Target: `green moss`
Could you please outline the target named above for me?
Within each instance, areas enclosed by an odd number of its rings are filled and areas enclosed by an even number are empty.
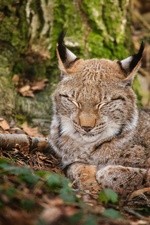
[[[38,127],[38,128],[44,135],[48,135],[49,131],[49,127],[52,113],[52,109],[51,96],[50,98],[51,92],[51,87],[50,89],[46,89],[46,90],[37,94],[35,94],[35,98],[24,98],[20,96],[18,96],[16,110],[17,114],[16,117],[16,121],[20,123],[24,122],[24,118],[26,120],[31,127]]]
[[[3,116],[8,118],[6,119],[14,118],[15,112],[15,104],[16,92],[13,86],[12,81],[12,70],[13,66],[17,60],[17,59],[27,44],[27,27],[25,15],[25,8],[26,0],[22,3],[18,2],[16,4],[16,0],[4,0],[0,2],[1,21],[0,22],[1,23],[0,28],[0,100],[0,116],[2,117]]]
[[[110,58],[111,54],[111,52],[108,48],[106,49],[105,49],[103,41],[103,37],[100,35],[92,31],[91,31],[88,36],[87,40],[88,44],[88,50],[90,58],[96,57],[103,58]]]
[[[1,48],[0,61],[0,117],[7,117],[7,119],[12,119],[14,116],[15,104],[15,100],[16,94],[13,87],[10,74],[11,63],[9,61],[12,57],[12,53],[8,51],[8,53],[2,49]]]
[[[6,70],[0,68],[0,117],[5,117],[9,120],[13,118],[14,118],[15,112],[15,99],[16,95],[12,85],[11,84],[10,79],[9,81],[8,76],[2,76],[3,73],[8,74],[8,70],[6,67]]]
[[[71,5],[69,0],[56,0],[55,2],[53,16],[53,29],[52,31],[53,35],[51,38],[51,59],[54,60],[56,59],[55,48],[57,41],[59,35],[61,30],[66,29],[67,31],[65,41],[69,49],[73,51],[78,57],[89,58],[96,57],[100,58],[121,59],[125,58],[129,54],[126,48],[126,38],[125,33],[127,29],[125,21],[126,15],[125,17],[127,0],[116,1],[110,0],[106,2],[103,0],[98,1],[96,0],[91,1],[87,0],[83,0],[82,2],[78,3],[74,0]]]
[[[120,43],[122,41],[122,37],[124,40],[124,31],[121,31],[122,22],[123,16],[124,16],[122,11],[118,5],[118,1],[109,0],[108,2],[107,0],[107,4],[104,4],[103,9],[103,18],[107,32],[111,37],[112,39],[116,40],[117,43]]]
[[[7,42],[15,49],[14,54],[17,55],[17,53],[20,53],[21,49],[25,47],[26,43],[27,31],[27,25],[25,17],[26,17],[25,12],[25,7],[26,1],[20,5],[20,3],[16,4],[16,1],[14,0],[4,0],[6,1],[2,1],[0,5],[0,10],[2,13],[1,17],[2,17],[1,21],[0,32],[0,40],[1,44],[2,42],[6,43]]]
[[[55,2],[53,16],[53,26],[52,31],[53,35],[51,37],[51,56],[52,60],[57,58],[56,57],[55,51],[57,41],[59,35],[62,30],[66,30],[67,32],[65,40],[69,49],[73,50],[75,54],[79,56],[83,55],[85,45],[85,37],[86,29],[87,29],[86,25],[83,21],[82,15],[78,2],[75,0],[72,1],[72,5],[69,0],[56,0]]]
[[[92,57],[101,57],[113,59],[120,59],[124,58],[128,55],[128,51],[127,51],[125,46],[126,44],[126,23],[125,19],[126,7],[122,7],[128,2],[125,0],[118,1],[108,0],[107,2],[94,0],[94,1],[83,0],[82,3],[82,8],[86,16],[89,27],[90,25],[91,31],[89,34],[87,40],[88,40],[88,44],[89,56]]]
[[[93,30],[98,32],[102,32],[106,34],[106,28],[104,24],[104,21],[102,20],[103,16],[103,1],[101,0],[100,1],[94,0],[93,1],[83,0],[82,3],[81,7],[86,16],[86,19],[88,23],[92,29]]]
[[[26,120],[26,116],[25,116],[21,114],[17,114],[15,118],[18,125],[22,125]]]

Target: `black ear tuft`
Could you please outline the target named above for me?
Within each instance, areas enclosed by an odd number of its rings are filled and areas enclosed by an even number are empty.
[[[67,58],[66,47],[63,45],[64,39],[66,32],[67,31],[62,31],[59,36],[58,41],[58,51],[61,59],[63,63],[65,62]]]
[[[133,70],[140,60],[141,60],[144,48],[144,43],[142,42],[140,46],[140,48],[137,54],[133,55],[132,57],[133,57],[129,65],[129,71],[131,72]]]
[[[123,71],[124,71],[127,76],[132,72],[134,72],[132,73],[136,72],[140,65],[141,61],[144,48],[144,43],[142,42],[139,50],[138,53],[132,56],[130,56],[127,58],[120,61],[118,61],[118,63]]]

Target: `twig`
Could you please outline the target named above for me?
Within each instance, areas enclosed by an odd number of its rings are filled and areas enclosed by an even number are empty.
[[[40,151],[46,150],[50,150],[51,148],[51,147],[48,140],[45,138],[34,137],[25,135],[26,134],[0,134],[0,148],[8,150],[15,149],[13,148],[21,149],[24,153],[28,153],[34,149],[36,149]]]
[[[150,219],[143,216],[137,212],[134,211],[134,210],[124,207],[124,211],[129,214],[135,216],[139,219],[146,220],[146,221],[150,221]]]

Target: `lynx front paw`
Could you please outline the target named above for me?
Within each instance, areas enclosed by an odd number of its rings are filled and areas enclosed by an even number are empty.
[[[99,170],[98,171],[96,175],[97,180],[103,189],[106,188],[110,188],[112,189],[119,194],[125,194],[125,195],[132,192],[133,191],[145,187],[143,186],[148,186],[150,177],[150,173],[144,169],[140,169],[136,168],[119,166],[115,165],[111,165],[113,166],[107,166]]]
[[[71,165],[68,170],[67,173],[68,178],[72,180],[75,185],[76,186],[81,190],[85,191],[86,190],[90,191],[91,192],[97,192],[101,190],[100,186],[97,182],[96,177],[96,166],[85,164],[77,163],[75,163]]]

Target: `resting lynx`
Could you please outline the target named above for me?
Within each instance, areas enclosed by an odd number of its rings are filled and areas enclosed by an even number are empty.
[[[135,73],[139,67],[141,62],[142,54],[144,47],[142,43],[138,53],[123,60],[119,61],[113,61],[105,59],[95,59],[86,60],[78,58],[68,49],[63,44],[63,35],[60,35],[59,41],[57,47],[57,54],[62,78],[55,91],[52,96],[53,102],[53,117],[51,125],[50,137],[50,141],[55,151],[62,158],[62,166],[66,169],[66,173],[69,178],[77,184],[80,189],[94,187],[101,189],[108,187],[119,193],[128,193],[134,190],[145,187],[150,185],[150,115],[142,110],[138,110],[136,104],[136,98],[131,86],[134,78]]]

